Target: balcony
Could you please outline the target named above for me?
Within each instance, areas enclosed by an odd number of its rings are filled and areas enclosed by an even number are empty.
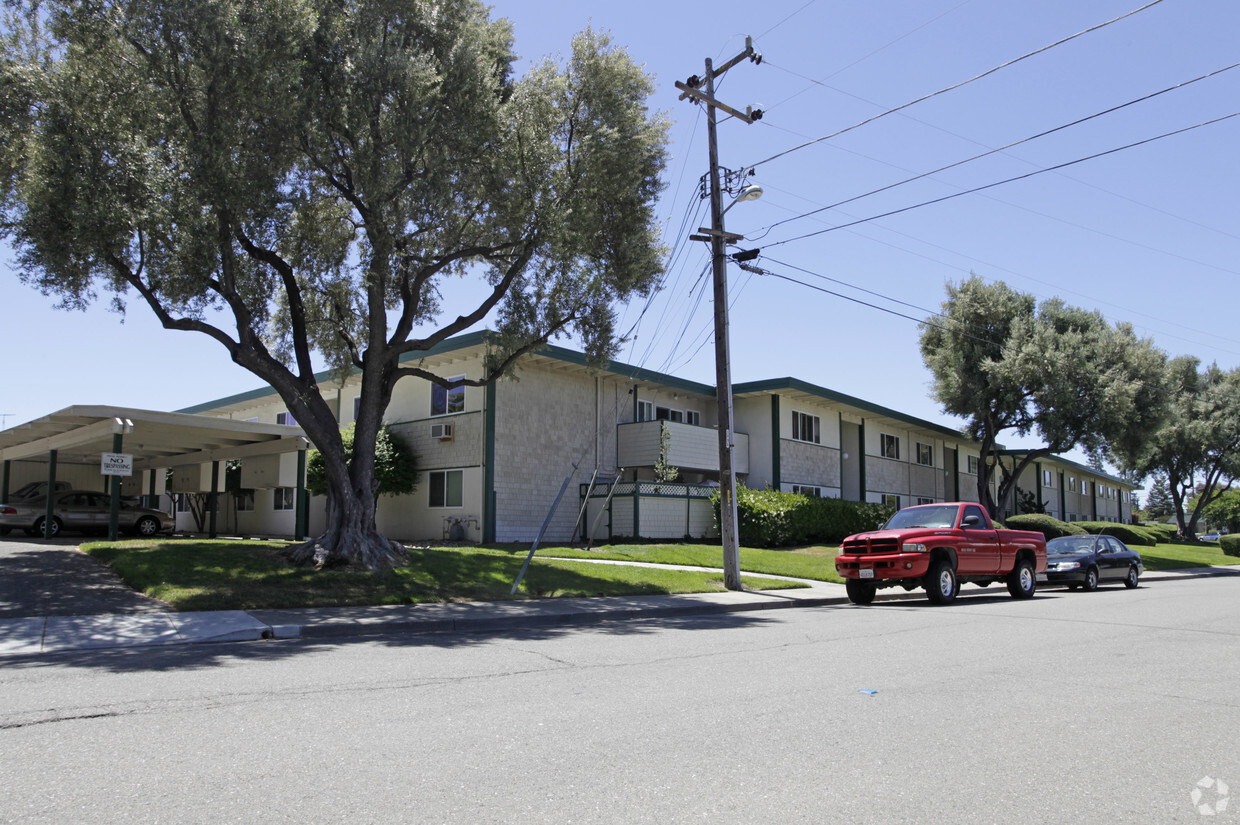
[[[646,421],[619,425],[617,439],[617,464],[626,468],[652,468],[659,459],[661,434],[664,426],[668,433],[665,463],[685,471],[719,473],[719,450],[717,429],[668,421]],[[737,432],[735,436],[735,448],[733,452],[734,474],[747,474],[749,470],[749,439],[747,434]]]

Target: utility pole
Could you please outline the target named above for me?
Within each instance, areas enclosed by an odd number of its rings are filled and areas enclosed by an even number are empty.
[[[724,231],[722,195],[716,131],[716,110],[720,109],[746,123],[761,119],[762,113],[749,107],[743,112],[714,99],[714,79],[745,59],[760,64],[762,56],[754,51],[751,37],[747,37],[745,50],[715,70],[710,58],[705,59],[705,75],[674,84],[682,91],[681,99],[689,98],[706,104],[708,117],[709,177],[711,208],[711,229],[698,229],[701,234],[690,238],[705,240],[708,235],[711,244],[715,311],[714,324],[719,450],[721,536],[725,587],[730,590],[741,590],[739,562],[738,522],[733,454],[735,445],[729,335],[725,244],[729,241],[740,241],[742,236]],[[699,91],[704,84],[705,92]]]

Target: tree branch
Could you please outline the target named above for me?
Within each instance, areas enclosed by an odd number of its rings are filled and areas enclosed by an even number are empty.
[[[298,371],[302,378],[313,375],[314,371],[308,339],[305,306],[301,291],[292,266],[274,251],[259,246],[250,238],[238,221],[230,220],[231,231],[248,255],[253,259],[272,268],[281,280],[286,294]]]

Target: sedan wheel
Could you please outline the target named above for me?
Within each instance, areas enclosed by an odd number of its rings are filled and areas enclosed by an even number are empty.
[[[44,535],[45,529],[45,518],[41,517],[35,522],[32,535],[39,537]],[[61,521],[57,518],[53,518],[51,522],[50,537],[56,537],[61,529]]]
[[[1082,587],[1087,592],[1091,592],[1096,591],[1098,584],[1098,571],[1096,567],[1090,567],[1087,571]]]
[[[156,518],[149,516],[143,516],[136,523],[134,529],[137,534],[143,536],[153,536],[159,532],[159,522]]]
[[[1127,576],[1124,582],[1126,587],[1130,589],[1138,587],[1138,580],[1139,574],[1137,568],[1134,566],[1130,566]]]

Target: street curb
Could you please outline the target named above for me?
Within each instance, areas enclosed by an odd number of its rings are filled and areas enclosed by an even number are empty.
[[[720,615],[734,613],[849,604],[847,597],[833,596],[786,598],[771,597],[768,593],[755,593],[755,600],[724,603],[705,601],[694,601],[677,604],[620,607],[598,606],[556,611],[553,604],[550,611],[500,616],[410,618],[359,622],[349,620],[312,622],[299,625],[287,624],[279,625],[269,624],[275,633],[277,626],[286,633],[295,629],[299,638],[330,638],[428,634],[481,633],[511,630],[590,625],[638,620],[675,618],[699,615]],[[263,622],[263,611],[252,611],[251,615]],[[293,638],[278,634],[275,638]]]
[[[525,603],[518,606],[539,611],[498,616],[419,617],[366,621],[350,619],[314,621],[298,624],[276,621],[279,611],[250,611],[251,615],[272,627],[273,638],[333,638],[428,634],[481,633],[511,630],[594,625],[604,623],[772,610],[850,605],[850,601],[845,595],[831,596],[789,595],[797,591],[754,591],[750,600],[721,602],[699,599],[673,604],[614,607],[601,600],[576,600],[587,604],[569,609],[559,609],[554,602]],[[1159,571],[1142,576],[1142,582],[1172,581],[1183,579],[1240,576],[1240,571],[1214,568],[1191,568],[1180,571]],[[879,594],[875,601],[924,600],[924,595],[915,590]]]

